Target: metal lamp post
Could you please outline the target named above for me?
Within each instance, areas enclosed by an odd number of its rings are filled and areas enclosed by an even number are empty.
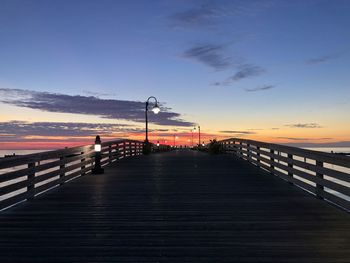
[[[191,148],[193,148],[193,131],[191,128]]]
[[[150,99],[154,99],[155,100],[155,104],[152,109],[152,112],[153,110],[154,114],[158,114],[160,112],[160,108],[159,108],[157,99],[153,96],[151,96],[147,99],[146,103],[145,112],[146,136],[144,145],[143,149],[143,153],[145,154],[149,154],[152,150],[148,140],[148,111],[149,101]]]
[[[149,101],[150,99],[154,99],[155,100],[155,104],[153,108],[152,107],[152,112],[153,110],[154,114],[158,114],[160,112],[160,108],[159,108],[157,99],[153,96],[151,96],[147,99],[146,104],[145,114],[146,130],[146,137],[145,142],[147,145],[149,141],[148,140],[148,111]]]
[[[201,133],[200,126],[198,126],[198,147],[200,147],[201,143],[200,144],[201,140]],[[194,127],[193,131],[196,131],[196,127]],[[193,137],[192,140],[193,141]],[[191,143],[193,144],[193,142]]]
[[[198,126],[199,134],[198,146],[200,147],[201,143],[201,133],[200,126]]]

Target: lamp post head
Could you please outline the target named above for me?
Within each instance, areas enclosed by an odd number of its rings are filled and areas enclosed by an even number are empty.
[[[153,106],[152,110],[154,114],[158,114],[160,111],[160,109],[157,102],[154,107]]]

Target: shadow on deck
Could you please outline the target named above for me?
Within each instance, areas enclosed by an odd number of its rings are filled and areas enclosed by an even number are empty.
[[[238,160],[226,155],[212,156],[202,153],[187,151],[140,156],[118,162],[106,167],[104,175],[87,175],[56,190],[4,212],[0,216],[0,262],[182,262],[350,262],[350,222],[348,214],[257,168],[245,161]]]

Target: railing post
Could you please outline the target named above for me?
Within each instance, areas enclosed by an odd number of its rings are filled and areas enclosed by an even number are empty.
[[[324,186],[318,183],[316,183],[316,197],[320,199],[324,199],[322,194],[324,191]],[[324,163],[320,161],[317,161],[316,159],[316,166],[321,167],[325,166],[324,165]],[[324,177],[325,176],[321,173],[317,172],[316,175],[317,178],[323,179]]]
[[[85,158],[81,158],[81,163],[85,162]],[[85,165],[82,165],[81,168],[81,170],[84,170],[85,169]],[[85,174],[85,172],[82,172],[81,175],[84,176]],[[85,152],[81,152],[81,155],[85,154],[83,153]]]
[[[242,142],[240,142],[239,151],[239,157],[243,159],[242,146]]]
[[[288,154],[288,160],[291,162],[288,162],[288,166],[291,170],[293,168],[293,164],[292,163],[293,159],[293,155],[292,154]],[[293,178],[293,173],[289,171],[288,170],[288,175],[292,181]],[[293,184],[291,181],[288,183]]]
[[[60,171],[63,171],[61,170],[65,169],[65,161],[64,163],[65,158],[66,157],[62,156],[60,158],[61,165],[60,166]],[[61,180],[61,179],[65,177],[65,172],[61,172],[59,176],[61,183],[60,181],[60,185],[61,187],[64,183],[64,180]]]
[[[249,147],[250,149],[250,144],[248,143],[246,144],[247,148],[247,161],[250,161],[250,150]]]
[[[113,163],[112,162],[112,145],[109,145],[108,151],[109,155],[109,164]]]
[[[273,162],[274,164],[274,159],[271,155],[270,159],[270,163],[271,173],[273,173],[274,167],[275,169]],[[270,153],[273,154],[274,154],[274,150],[272,149],[270,149]]]
[[[123,145],[123,159],[127,158],[126,157],[126,143],[124,140]]]
[[[35,193],[34,183],[35,175],[35,162],[28,164],[28,168],[32,168],[32,169],[29,173],[27,177],[28,184],[27,187],[28,196],[27,200],[31,200],[34,199]]]
[[[260,148],[261,147],[257,146],[256,147],[257,151],[256,149],[257,157],[257,166],[260,167]]]

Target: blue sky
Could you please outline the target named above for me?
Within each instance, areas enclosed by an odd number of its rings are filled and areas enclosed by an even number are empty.
[[[150,95],[154,95],[174,112],[179,113],[184,121],[201,124],[208,133],[218,133],[223,130],[269,129],[278,125],[281,133],[268,138],[268,132],[258,132],[253,136],[274,140],[284,135],[310,138],[319,136],[340,140],[348,140],[349,131],[350,87],[349,67],[350,61],[350,2],[345,0],[261,1],[65,1],[1,0],[0,5],[0,86],[8,94],[15,89],[68,95],[95,96],[103,99],[137,101],[143,101]],[[0,106],[4,113],[0,120],[36,121],[28,117],[28,107],[3,101]],[[286,124],[299,124],[318,123],[322,128],[316,130],[285,130]],[[60,121],[71,121],[76,118],[83,123],[89,119],[78,111],[79,116],[62,115]],[[35,110],[49,112],[39,120],[54,118],[52,107]],[[9,107],[14,107],[21,113],[11,116]],[[98,112],[90,122],[99,122]]]

